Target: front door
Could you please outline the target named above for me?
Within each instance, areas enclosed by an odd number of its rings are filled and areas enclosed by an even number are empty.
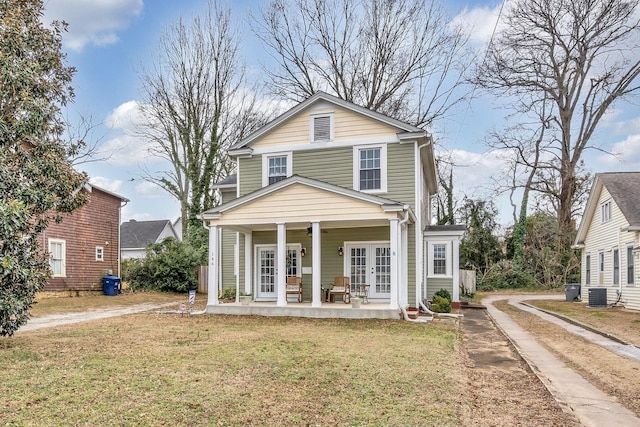
[[[391,268],[390,245],[386,243],[352,244],[347,245],[347,270],[351,283],[351,290],[353,294],[357,294],[359,290],[359,285],[369,285],[368,298],[374,300],[389,300],[391,289]]]
[[[277,299],[275,274],[276,268],[276,248],[271,246],[269,247],[257,247],[257,292],[256,299],[269,300]]]

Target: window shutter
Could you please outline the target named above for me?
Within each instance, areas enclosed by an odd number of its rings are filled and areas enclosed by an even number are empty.
[[[330,132],[331,128],[331,117],[329,116],[314,117],[314,136],[313,141],[317,142],[320,141],[329,141],[331,136]]]

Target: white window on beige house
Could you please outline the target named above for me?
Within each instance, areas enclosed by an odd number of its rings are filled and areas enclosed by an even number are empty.
[[[612,251],[613,266],[612,273],[613,274],[612,281],[613,284],[618,285],[620,282],[620,262],[619,249],[615,247]]]
[[[602,223],[607,222],[611,219],[611,202],[610,200],[601,204],[601,221]]]
[[[50,265],[52,272],[53,277],[66,277],[66,244],[65,240],[57,239],[49,239],[48,242],[50,258]]]
[[[626,250],[627,252],[627,284],[631,285],[634,284],[635,280],[634,273],[635,275],[634,266],[635,262],[634,257],[633,246],[627,246]]]
[[[311,115],[310,120],[310,128],[311,142],[326,142],[333,141],[334,137],[333,114],[331,113],[320,114]]]
[[[591,281],[591,256],[592,255],[588,254],[585,257],[585,283],[586,285],[590,285]]]
[[[604,252],[599,252],[598,257],[598,284],[601,285],[603,284],[604,276]]]

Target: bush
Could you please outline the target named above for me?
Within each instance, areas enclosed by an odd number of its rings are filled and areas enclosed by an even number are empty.
[[[236,289],[234,288],[224,288],[220,293],[220,298],[222,299],[231,300],[235,300],[236,296]]]
[[[444,297],[439,295],[435,295],[431,307],[431,311],[438,313],[451,313],[451,301]]]
[[[150,244],[147,248],[147,256],[142,260],[134,260],[122,270],[126,273],[126,280],[133,291],[142,289],[149,290],[183,292],[197,288],[198,283],[196,270],[200,263],[198,253],[187,243],[180,242],[173,238],[167,238],[160,243]]]
[[[450,304],[452,301],[452,297],[449,291],[443,288],[442,288],[433,295],[435,296],[439,296],[448,300]]]
[[[533,276],[524,271],[520,268],[515,267],[513,262],[509,260],[504,260],[492,266],[483,276],[478,278],[477,286],[479,290],[488,291],[499,289],[530,288],[537,286],[537,282]]]

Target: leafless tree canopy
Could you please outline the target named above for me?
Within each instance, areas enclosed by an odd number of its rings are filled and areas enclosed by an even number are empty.
[[[162,171],[159,178],[157,173],[147,171],[146,179],[159,185],[180,201],[185,229],[187,224],[186,218],[188,213],[197,214],[217,203],[210,185],[227,176],[233,167],[226,154],[227,148],[263,122],[255,107],[255,99],[249,96],[243,85],[244,70],[241,64],[239,53],[240,37],[232,22],[230,11],[221,7],[220,1],[211,0],[207,13],[193,18],[190,23],[180,19],[164,33],[160,40],[157,56],[152,67],[140,70],[143,102],[141,107],[145,122],[139,130],[142,137],[149,141],[150,154],[169,160],[172,170]]]
[[[255,19],[258,37],[262,40],[280,67],[264,69],[272,92],[283,98],[299,101],[322,89],[346,100],[421,127],[430,126],[435,119],[442,116],[465,97],[460,90],[463,72],[469,58],[465,48],[466,38],[461,31],[450,27],[443,10],[432,0],[273,0],[262,12],[261,19]]]
[[[547,170],[537,176],[549,180],[548,189],[558,195],[556,202],[560,236],[569,237],[579,181],[576,174],[585,149],[598,147],[592,143],[592,137],[602,117],[616,100],[627,98],[638,90],[638,75],[640,71],[640,26],[638,20],[638,0],[515,0],[505,14],[504,28],[495,38],[488,50],[486,61],[478,67],[475,80],[480,85],[499,94],[511,95],[519,100],[514,107],[519,110],[534,109],[540,110],[540,104],[551,102],[547,122],[558,130],[547,134],[552,138],[546,141],[546,151],[555,157],[545,163],[553,168],[551,173]]]

